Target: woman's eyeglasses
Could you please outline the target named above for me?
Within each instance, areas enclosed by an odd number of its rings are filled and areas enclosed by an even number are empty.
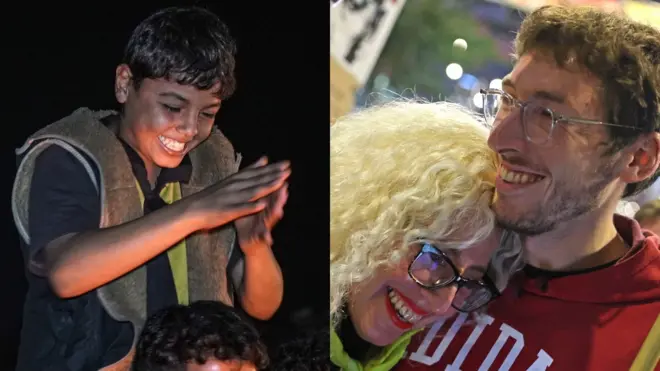
[[[416,283],[425,288],[431,290],[450,286],[454,284],[457,285],[457,292],[451,304],[453,308],[460,312],[472,312],[484,306],[500,294],[491,280],[486,276],[481,280],[476,280],[465,278],[461,275],[452,260],[444,253],[429,243],[423,243],[422,247],[420,251],[413,260],[409,266],[408,272],[410,276]]]

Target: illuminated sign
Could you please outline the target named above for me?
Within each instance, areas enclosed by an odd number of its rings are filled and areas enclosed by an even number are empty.
[[[376,63],[406,0],[344,0],[330,7],[330,92],[331,124],[337,118],[350,112],[354,108],[356,90],[366,83]]]
[[[403,7],[405,0],[345,0],[331,8],[331,21],[330,52],[332,57],[357,80],[360,85],[365,84],[377,61],[395,23]]]

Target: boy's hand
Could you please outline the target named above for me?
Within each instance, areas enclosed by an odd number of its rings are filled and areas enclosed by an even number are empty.
[[[265,208],[259,212],[242,217],[235,220],[235,225],[238,237],[239,245],[244,252],[251,247],[255,246],[272,245],[272,239],[271,230],[283,216],[283,209],[288,197],[288,184],[284,183],[281,188],[265,197],[264,200],[266,204]],[[253,166],[264,166],[267,160],[263,159]]]

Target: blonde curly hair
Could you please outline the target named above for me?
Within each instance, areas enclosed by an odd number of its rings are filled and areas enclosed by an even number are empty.
[[[498,157],[487,145],[488,129],[482,119],[459,105],[444,102],[434,103],[411,101],[399,101],[374,107],[340,118],[331,128],[331,171],[330,262],[331,266],[330,311],[332,323],[335,327],[341,315],[340,311],[351,288],[369,277],[381,266],[395,264],[410,253],[410,243],[419,239],[436,241],[451,240],[458,249],[466,248],[488,237],[495,226],[495,215],[490,208],[494,195],[494,182],[498,165]],[[503,255],[508,260],[514,255],[510,252]]]

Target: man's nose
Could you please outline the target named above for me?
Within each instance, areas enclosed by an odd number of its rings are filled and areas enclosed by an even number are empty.
[[[516,149],[521,150],[526,141],[525,136],[525,132],[521,118],[521,113],[519,108],[513,110],[507,117],[497,120],[494,124],[487,141],[489,146],[493,151],[498,152],[504,149]]]

